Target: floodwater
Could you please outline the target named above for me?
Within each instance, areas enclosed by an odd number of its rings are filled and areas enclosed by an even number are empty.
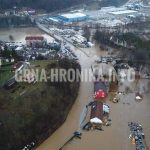
[[[112,118],[112,125],[109,127],[104,127],[104,131],[91,131],[87,132],[83,131],[82,138],[81,140],[75,139],[66,146],[65,145],[64,150],[124,150],[133,150],[136,148],[130,143],[132,142],[128,139],[130,132],[128,126],[128,122],[137,122],[143,125],[143,128],[145,133],[147,145],[150,147],[150,97],[149,90],[147,84],[149,80],[141,80],[138,82],[130,83],[126,82],[120,86],[120,90],[124,91],[126,86],[130,86],[132,92],[125,95],[121,95],[121,99],[119,103],[115,104],[107,100],[107,102],[110,106],[111,110],[110,115],[111,120]],[[83,110],[85,107],[85,105],[92,101],[93,93],[93,82],[81,82],[79,94],[64,124],[57,130],[36,149],[39,150],[58,150],[73,134],[75,130],[81,131],[80,126],[81,118]],[[26,35],[32,35],[30,34],[37,35],[46,35],[49,39],[53,39],[36,28],[21,28],[19,29],[0,29],[0,40],[9,41],[9,35],[13,35],[15,41],[19,41],[23,42]],[[100,52],[98,47],[93,47],[93,48],[81,50],[73,48],[73,50],[79,58],[80,64],[81,62],[82,69],[86,68],[87,69],[91,68],[91,66],[98,57],[107,54],[104,52]],[[138,90],[143,90],[144,98],[141,102],[135,102],[135,92],[140,91]]]
[[[51,42],[53,39],[53,38],[49,36],[42,31],[37,28],[31,27],[29,28],[0,28],[0,40],[8,42],[22,42],[20,43],[25,44],[25,37],[29,35],[42,35],[49,41],[47,42]],[[13,40],[9,38],[11,34],[12,38],[13,36]]]
[[[121,101],[117,104],[112,103],[108,99],[107,102],[111,108],[110,118],[112,119],[112,125],[109,127],[104,127],[104,131],[91,131],[87,132],[83,131],[82,138],[81,140],[75,139],[64,147],[64,150],[101,150],[99,149],[106,150],[134,150],[136,145],[132,145],[128,137],[130,133],[128,126],[128,122],[137,122],[143,125],[143,128],[145,133],[147,145],[150,147],[150,111],[149,106],[150,108],[150,102],[149,98],[150,94],[148,92],[148,80],[140,80],[142,81],[130,83],[126,82],[121,87],[120,85],[120,90],[124,91],[126,87],[131,86],[132,93],[127,94],[121,96]],[[92,100],[93,92],[93,82],[82,82],[81,85],[79,95],[68,116],[64,124],[51,136],[40,145],[36,150],[58,150],[73,134],[73,132],[77,130],[80,131],[80,125],[82,113],[85,106],[87,104]],[[83,68],[90,68],[94,61],[97,57],[103,55],[107,55],[103,52],[99,52],[98,48],[94,48],[88,49],[84,49],[84,54],[80,50],[80,61]],[[140,89],[144,89],[144,97],[143,101],[139,102],[135,102],[135,92],[139,91]],[[77,50],[74,52],[78,54]]]
[[[92,82],[81,82],[80,90],[79,91],[79,95],[68,116],[67,119],[63,125],[49,138],[42,144],[36,149],[39,150],[58,150],[73,134],[73,132],[77,130],[80,131],[80,122],[82,122],[80,119],[80,115],[82,114],[83,110],[84,107],[85,109],[85,105],[89,103],[92,99],[93,93],[93,89],[94,87]],[[82,69],[88,69],[90,68],[92,63],[94,62],[92,58],[95,58],[94,54],[91,48],[91,53],[87,53],[87,51],[82,52],[78,50],[74,49],[74,51],[78,56],[80,60],[81,66],[82,64]],[[70,150],[72,149],[76,149],[76,146],[78,146],[78,142],[80,141],[74,141],[73,144],[72,148],[67,148]]]

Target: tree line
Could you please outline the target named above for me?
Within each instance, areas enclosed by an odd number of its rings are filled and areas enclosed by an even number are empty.
[[[74,5],[79,4],[86,2],[86,0],[62,0],[64,1],[60,0],[37,0],[39,1],[35,0],[12,0],[14,1],[10,0],[0,0],[0,9],[10,9],[14,7],[14,6],[19,7],[30,7],[36,9],[44,9],[48,11],[53,11],[69,7]]]
[[[129,64],[132,66],[136,66],[136,68],[148,66],[150,62],[150,40],[145,40],[145,39],[140,37],[135,33],[127,32],[129,33],[110,33],[106,31],[101,31],[97,29],[97,30],[94,35],[94,37],[93,37],[96,43],[99,44],[101,49],[106,49],[107,47],[107,46],[118,49],[120,52],[120,56],[124,58],[129,60]],[[123,45],[118,44],[124,42],[127,44]],[[119,43],[115,42],[118,41],[119,41]]]
[[[36,9],[43,9],[49,11],[53,11],[66,8],[71,7],[71,6],[80,4],[95,1],[93,0],[37,0],[39,1],[35,0],[0,0],[0,9],[10,9],[14,7],[14,6],[19,7],[30,7]],[[107,6],[117,6],[122,4],[126,2],[128,0],[104,0],[100,1],[100,7]]]
[[[0,17],[0,27],[7,27],[12,26],[16,27],[21,26],[30,26],[34,25],[34,22],[33,24],[28,16],[22,16],[24,17],[18,16],[9,16],[7,17]]]

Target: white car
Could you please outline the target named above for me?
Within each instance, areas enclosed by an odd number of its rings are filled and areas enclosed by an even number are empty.
[[[107,59],[106,58],[102,58],[102,63],[107,63]]]

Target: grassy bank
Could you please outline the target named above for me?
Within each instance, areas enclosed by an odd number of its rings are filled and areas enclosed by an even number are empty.
[[[0,85],[4,83],[4,81],[5,81],[9,80],[12,76],[13,77],[14,74],[13,73],[11,70],[11,65],[7,65],[9,66],[0,66]]]
[[[15,150],[23,148],[25,145],[34,142],[38,145],[40,143],[53,133],[65,120],[78,94],[79,87],[80,83],[76,82],[70,83],[71,82],[53,83],[49,82],[38,82],[34,84],[22,83],[17,84],[14,89],[8,90],[0,89],[0,145],[0,150]],[[49,62],[47,61],[44,62],[42,61],[33,62],[32,67],[39,68],[45,68],[49,74],[50,68],[62,68],[66,69],[73,68],[80,68],[80,65],[76,62],[65,59],[65,60]]]

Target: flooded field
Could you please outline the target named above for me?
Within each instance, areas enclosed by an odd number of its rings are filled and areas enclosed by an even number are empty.
[[[43,35],[48,41],[49,42],[53,40],[53,38],[52,38],[37,28],[32,28],[32,27],[30,28],[6,28],[0,29],[0,40],[2,40],[8,42],[22,42],[24,45],[25,41],[25,37],[29,35]],[[14,39],[10,39],[10,36],[14,37],[12,38]]]

